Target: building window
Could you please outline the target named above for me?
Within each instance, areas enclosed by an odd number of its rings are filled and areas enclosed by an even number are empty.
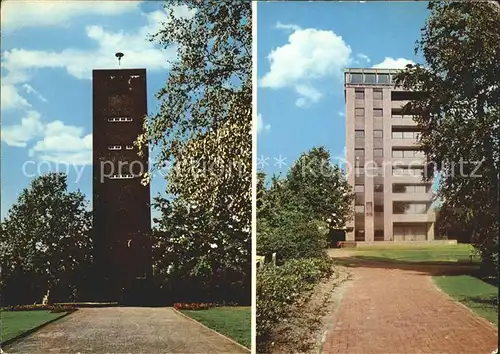
[[[358,157],[363,157],[364,155],[364,149],[355,149],[355,156]]]
[[[376,74],[368,73],[370,74],[364,74],[364,83],[369,84],[375,84],[376,82]]]
[[[384,206],[382,205],[377,205],[377,203],[374,207],[374,211],[377,212],[383,212],[384,210]]]
[[[353,84],[361,84],[362,82],[362,74],[360,73],[351,73],[350,76],[350,83]]]
[[[108,150],[121,150],[122,148],[123,147],[116,145],[112,145],[114,146],[108,146]]]
[[[373,133],[374,138],[383,138],[383,130],[374,130]]]
[[[133,145],[127,145],[126,148],[126,150],[133,150],[134,149]]]
[[[355,232],[355,241],[363,241],[365,240],[365,236],[364,231],[363,229],[356,229]]]
[[[381,109],[375,108],[377,109],[373,109],[373,116],[376,117],[383,117],[383,110]]]
[[[362,193],[364,193],[365,189],[364,190],[364,185],[355,185],[355,192]]]
[[[360,90],[356,89],[355,92],[355,99],[364,100],[364,90]]]
[[[355,130],[355,137],[358,138],[364,138],[364,130]]]
[[[392,138],[395,139],[418,139],[419,135],[419,132],[411,131],[393,131],[392,134]]]
[[[414,137],[414,132],[403,132],[403,139],[414,139],[415,135]]]
[[[374,157],[383,157],[383,149],[374,149]]]
[[[392,153],[392,157],[401,158],[403,157],[403,151],[401,150],[393,150]]]
[[[373,90],[373,99],[376,100],[382,100],[383,98],[383,91],[381,90]]]
[[[358,214],[364,214],[365,209],[364,205],[355,205],[355,213]]]
[[[407,158],[411,158],[415,157],[415,153],[418,151],[415,150],[404,150],[403,153],[403,157]]]
[[[355,176],[360,177],[360,176],[364,176],[364,167],[356,167],[355,170]]]
[[[406,176],[422,176],[424,171],[423,168],[409,168],[393,167],[393,176],[399,177]]]
[[[378,76],[378,83],[381,84],[389,84],[389,74],[380,74],[376,75]]]
[[[427,193],[427,186],[425,185],[416,185],[415,187],[414,185],[415,191],[415,193]]]
[[[355,116],[360,117],[364,117],[365,114],[364,109],[365,108],[355,108]]]
[[[133,120],[133,118],[129,117],[111,117],[113,118],[108,118],[108,122],[132,122]]]
[[[366,205],[366,215],[371,216],[373,213],[373,209],[372,211],[373,206],[372,202],[367,202]]]
[[[393,214],[426,214],[427,212],[428,204],[426,203],[419,203],[397,202],[393,202]]]
[[[427,205],[425,204],[419,203],[421,204],[413,204],[413,206],[412,211],[416,214],[425,214],[427,211]]]
[[[383,184],[375,184],[374,187],[374,192],[383,192]]]
[[[109,179],[133,179],[134,177],[133,175],[129,174],[116,174],[111,176],[110,175]]]

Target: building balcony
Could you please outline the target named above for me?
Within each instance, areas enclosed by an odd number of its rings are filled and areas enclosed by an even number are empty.
[[[426,214],[394,214],[392,215],[392,219],[393,223],[409,223],[430,222],[435,222],[436,218],[434,212],[430,212]]]
[[[391,176],[391,182],[395,184],[419,184],[424,183],[423,176],[419,176],[410,175],[406,176]],[[427,182],[432,184],[432,181]]]
[[[426,162],[426,161],[425,157],[412,157],[408,158],[400,157],[392,157],[391,160],[392,166],[425,166]]]
[[[404,201],[413,202],[430,201],[432,197],[432,192],[427,192],[429,193],[392,193],[391,197],[393,201]]]
[[[401,109],[407,104],[411,101],[407,100],[392,100],[391,103],[391,108],[394,109]]]
[[[417,123],[411,117],[407,116],[396,115],[392,115],[391,120],[391,126],[394,127],[413,127],[417,126]]]
[[[414,139],[391,139],[391,143],[392,147],[406,147],[411,148],[416,147],[418,146],[418,142],[417,139],[413,138]]]

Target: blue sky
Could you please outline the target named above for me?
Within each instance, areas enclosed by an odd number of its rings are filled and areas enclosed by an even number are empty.
[[[347,67],[370,67],[401,68],[409,62],[422,62],[421,58],[414,55],[414,46],[427,17],[427,2],[303,2],[259,2],[257,6],[258,38],[258,125],[258,167],[269,173],[285,173],[299,155],[315,146],[326,146],[335,162],[344,157],[345,133],[343,69]]]
[[[95,68],[117,68],[115,51],[125,52],[122,67],[138,67],[148,69],[148,109],[151,114],[156,111],[158,103],[153,95],[163,86],[168,73],[168,61],[175,57],[175,49],[161,49],[145,39],[147,33],[154,33],[168,16],[160,9],[161,2],[126,1],[36,2],[2,1],[1,140],[1,218],[34,176],[49,171],[68,171],[70,190],[81,189],[91,200],[91,145],[92,139],[91,70]],[[268,172],[284,172],[301,153],[317,145],[325,145],[334,157],[342,157],[345,143],[342,71],[344,67],[396,66],[419,60],[413,54],[414,43],[426,18],[426,2],[388,3],[365,3],[259,2],[258,7],[258,112],[262,122],[258,126],[258,154],[269,158]],[[153,178],[151,195],[165,190],[165,181],[158,175]],[[285,164],[280,167],[274,164],[281,154]],[[178,8],[178,15],[189,16],[185,8]],[[273,67],[268,59],[273,51]]]
[[[133,1],[119,2],[105,1],[57,2],[48,1],[32,2],[8,1],[2,3],[2,51],[1,112],[2,116],[1,155],[1,213],[2,219],[23,188],[27,187],[33,176],[50,171],[68,172],[70,190],[81,189],[91,201],[92,94],[91,70],[95,68],[117,68],[115,52],[120,51],[126,53],[121,63],[124,68],[146,68],[148,72],[148,109],[151,114],[157,110],[158,102],[153,95],[164,85],[168,70],[168,61],[175,58],[176,52],[173,48],[161,49],[146,40],[146,34],[156,32],[162,21],[169,20],[161,8],[161,2],[141,2]],[[158,175],[152,182],[152,196],[165,189],[165,181]],[[190,16],[186,8],[181,7],[176,10],[176,15]]]

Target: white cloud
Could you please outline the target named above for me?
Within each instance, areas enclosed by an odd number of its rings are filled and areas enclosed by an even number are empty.
[[[298,107],[303,107],[307,105],[307,99],[303,97],[299,97],[295,102],[295,105]]]
[[[8,110],[31,107],[31,104],[23,97],[19,93],[15,85],[2,82],[1,87],[1,110]]]
[[[87,36],[97,43],[96,49],[86,50],[75,48],[68,48],[61,51],[39,50],[31,50],[16,48],[2,53],[2,69],[6,69],[6,75],[2,75],[2,110],[18,108],[25,110],[27,115],[21,119],[21,123],[4,127],[2,131],[2,141],[12,146],[27,147],[29,141],[41,138],[29,150],[30,156],[53,162],[63,162],[80,165],[91,163],[92,134],[85,135],[82,128],[64,124],[61,120],[45,124],[41,122],[39,113],[31,109],[27,111],[32,105],[19,93],[22,88],[27,94],[36,95],[42,102],[47,100],[28,83],[36,69],[55,68],[64,69],[71,75],[79,79],[91,79],[92,69],[117,67],[117,60],[112,53],[119,51],[126,53],[122,63],[122,68],[137,67],[144,67],[148,69],[168,69],[169,63],[177,58],[177,48],[173,47],[162,49],[148,40],[147,35],[157,32],[162,23],[170,20],[164,9],[146,14],[140,14],[146,18],[145,25],[133,31],[109,31],[99,26],[92,25],[85,28]],[[79,11],[84,14],[114,15],[138,9],[138,2],[95,2],[89,1],[56,3],[48,2],[17,2],[9,2],[6,7],[2,5],[2,32],[5,28],[9,30],[32,26],[42,26],[65,25]],[[185,6],[174,7],[174,17],[193,17],[195,10],[190,10]],[[27,15],[36,13],[33,19]]]
[[[39,99],[44,102],[47,102],[47,100],[35,89],[30,85],[24,82],[23,87],[28,94],[32,94],[36,96]]]
[[[295,87],[295,91],[301,96],[307,100],[314,102],[317,102],[323,95],[315,88],[309,85],[299,84],[298,83]]]
[[[357,58],[366,62],[366,63],[370,63],[371,60],[370,59],[368,56],[362,53],[358,53],[356,56]]]
[[[261,78],[259,83],[261,87],[276,89],[288,87],[293,88],[299,95],[296,105],[303,106],[310,102],[317,102],[323,95],[310,83],[317,79],[337,75],[341,77],[342,69],[348,65],[350,61],[351,49],[340,36],[336,35],[333,31],[320,30],[312,28],[302,29],[295,25],[286,25],[278,22],[277,27],[293,30],[288,39],[288,43],[271,51],[267,57],[270,63],[270,71]]]
[[[20,124],[5,126],[2,129],[1,140],[5,142],[7,145],[19,147],[27,147],[27,142],[38,136],[42,134],[43,130],[43,125],[40,119],[41,118],[40,113],[33,110],[28,110],[25,115],[21,120]]]
[[[411,60],[403,58],[394,59],[390,57],[385,57],[385,59],[380,63],[374,65],[373,68],[397,69],[403,69],[405,68],[407,64],[416,64]]]
[[[271,125],[269,124],[264,125],[263,119],[261,114],[259,113],[257,116],[257,132],[260,133],[265,131],[269,131],[271,129]]]
[[[28,110],[20,123],[3,127],[1,138],[7,145],[17,147],[27,147],[29,142],[37,139],[41,139],[29,150],[29,156],[52,162],[62,162],[77,165],[91,164],[92,138],[92,134],[85,135],[83,128],[64,124],[64,123],[58,120],[45,124],[41,120],[41,116],[39,112],[32,110]]]
[[[148,35],[156,32],[160,28],[161,23],[168,20],[166,13],[163,9],[146,14],[142,14],[146,19],[146,24],[137,30],[127,32],[123,31],[113,32],[96,25],[90,25],[85,28],[87,37],[96,42],[97,48],[93,50],[84,50],[76,48],[70,48],[60,51],[38,50],[31,50],[16,48],[2,53],[2,66],[11,74],[21,73],[28,77],[27,72],[34,69],[55,68],[65,69],[71,75],[79,79],[91,79],[92,69],[111,68],[117,67],[117,61],[113,53],[120,51],[126,55],[121,62],[121,68],[129,68],[144,67],[151,70],[162,69],[169,69],[169,62],[177,58],[177,47],[161,48],[147,39]],[[190,10],[185,6],[175,7],[174,17],[190,17],[194,16],[194,10]]]
[[[343,111],[338,111],[338,115],[342,117],[346,116],[345,115],[345,112]]]
[[[43,138],[36,143],[29,151],[29,156],[52,162],[79,165],[91,164],[92,138],[92,134],[84,135],[84,128],[69,125],[65,125],[62,121],[57,120],[50,123],[46,124],[43,130]]]
[[[69,24],[69,20],[75,17],[86,15],[105,16],[119,15],[129,12],[137,11],[141,1],[37,1],[7,0],[2,2],[1,20],[2,24],[2,31],[9,30],[14,30],[29,27],[54,26],[64,26]]]
[[[291,30],[295,31],[300,30],[300,27],[296,25],[290,24],[282,24],[282,23],[278,21],[276,25],[276,28],[281,29]]]

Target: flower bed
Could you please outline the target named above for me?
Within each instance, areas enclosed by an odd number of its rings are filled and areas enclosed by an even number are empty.
[[[30,305],[18,305],[6,307],[1,310],[6,311],[26,311],[41,310],[50,311],[51,313],[70,312],[75,311],[78,309],[77,308],[73,306],[49,305],[37,304],[34,304]]]
[[[212,303],[175,303],[173,307],[178,310],[205,310],[214,307],[218,306],[217,305]]]

